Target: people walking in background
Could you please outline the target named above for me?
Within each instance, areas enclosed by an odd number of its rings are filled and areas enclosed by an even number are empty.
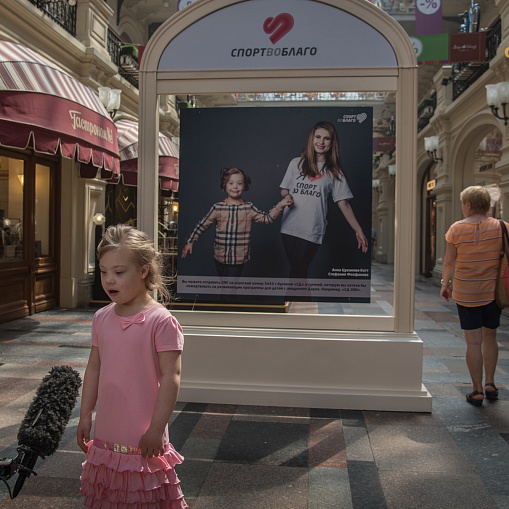
[[[502,250],[502,230],[499,220],[487,216],[491,201],[490,193],[481,186],[473,186],[465,189],[461,194],[462,209],[465,219],[454,223],[446,234],[447,248],[444,260],[440,295],[447,302],[451,296],[456,301],[461,327],[464,331],[467,345],[466,360],[474,390],[466,396],[467,401],[477,406],[481,406],[485,395],[490,401],[498,398],[498,390],[495,385],[494,377],[498,358],[498,347],[496,335],[500,322],[501,311],[495,300],[495,288]],[[451,278],[455,267],[454,283],[451,288]],[[485,385],[483,389],[483,365],[485,374]],[[504,242],[506,251],[509,246]]]
[[[348,201],[353,197],[348,185],[345,174],[340,162],[338,137],[334,126],[328,122],[318,122],[311,130],[301,156],[292,160],[280,185],[282,197],[290,197],[294,203],[284,211],[281,226],[282,239],[286,255],[290,264],[289,278],[307,278],[308,268],[323,240],[327,225],[327,200],[330,193],[355,233],[359,248],[365,254],[368,249],[368,242]]]
[[[226,199],[213,205],[209,212],[198,224],[186,240],[182,253],[182,259],[192,253],[193,245],[198,239],[201,234],[215,222],[216,226],[216,233],[214,245],[214,259],[217,272],[219,277],[240,277],[245,264],[250,258],[251,225],[253,221],[266,224],[272,223],[279,215],[285,207],[293,203],[291,197],[286,197],[278,203],[268,212],[262,212],[251,203],[246,201],[242,197],[243,192],[248,190],[251,183],[250,179],[241,169],[224,167],[220,172],[221,189],[227,193]]]
[[[181,357],[184,339],[180,325],[166,308],[152,299],[148,291],[157,290],[166,304],[170,297],[161,275],[162,267],[160,257],[150,240],[144,233],[125,225],[117,225],[107,228],[97,250],[103,288],[113,302],[95,313],[92,326],[92,347],[84,379],[80,416],[77,432],[78,445],[86,455],[81,482],[81,491],[85,498],[85,506],[90,508],[121,507],[125,509],[147,507],[179,509],[187,507],[173,467],[184,460],[169,442],[167,425],[175,405],[180,385]],[[97,403],[93,441],[89,441],[92,423],[92,415]]]
[[[377,233],[376,229],[372,227],[371,230],[371,259],[373,259],[373,255],[374,247],[376,247],[377,243]]]

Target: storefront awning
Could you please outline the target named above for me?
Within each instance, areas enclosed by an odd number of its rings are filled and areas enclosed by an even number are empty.
[[[95,167],[119,173],[119,158],[116,128],[98,97],[93,91],[51,62],[28,48],[10,42],[0,41],[0,146],[24,149],[28,147],[32,136],[34,151],[54,155],[60,147],[60,154],[67,158],[75,158],[82,163],[89,163]]]
[[[138,158],[138,123],[126,119],[122,119],[115,122],[118,134],[118,141],[120,160],[120,172],[122,176],[124,184],[133,186],[137,186]],[[159,132],[159,176],[161,189],[169,191],[177,191],[179,182],[178,170],[179,158],[179,147],[166,136]],[[111,179],[114,181],[119,179]]]

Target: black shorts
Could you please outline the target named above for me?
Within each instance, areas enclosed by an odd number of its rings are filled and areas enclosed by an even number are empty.
[[[467,307],[457,304],[457,306],[460,323],[461,328],[465,330],[472,330],[484,327],[491,329],[497,329],[500,324],[501,309],[498,306],[495,300],[486,305],[475,307]]]

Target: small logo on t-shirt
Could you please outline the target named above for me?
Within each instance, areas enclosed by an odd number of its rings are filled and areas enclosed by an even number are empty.
[[[308,179],[312,182],[316,180],[320,179],[324,177],[324,175],[320,173],[320,174],[317,175],[313,177],[311,177]]]

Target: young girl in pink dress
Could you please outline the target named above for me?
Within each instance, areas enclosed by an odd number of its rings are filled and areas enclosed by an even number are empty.
[[[169,442],[167,425],[176,403],[180,383],[181,355],[184,339],[179,323],[164,306],[154,301],[148,292],[157,288],[165,301],[169,301],[169,295],[163,283],[159,255],[146,235],[132,227],[117,225],[107,229],[97,250],[101,274],[102,286],[113,302],[95,313],[92,328],[92,347],[84,379],[80,416],[77,432],[77,440],[86,457],[81,478],[81,491],[85,498],[85,507],[97,509],[182,509],[187,507],[173,467],[184,460]],[[93,441],[90,437],[94,407],[96,411]]]

